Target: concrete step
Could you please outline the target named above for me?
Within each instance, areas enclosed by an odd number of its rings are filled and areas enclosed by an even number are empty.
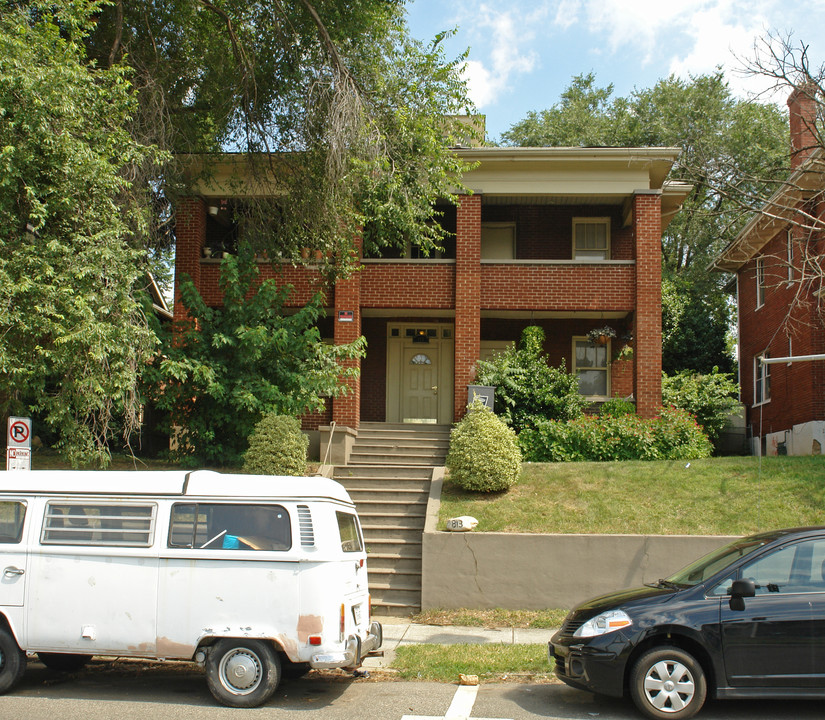
[[[402,500],[376,500],[354,499],[359,516],[362,520],[364,515],[375,514],[404,514],[411,504],[417,504],[410,501]],[[417,516],[421,512],[416,509]]]
[[[420,541],[423,525],[423,523],[421,528],[403,528],[381,527],[373,527],[364,531],[364,536],[365,542],[369,547],[373,547],[377,543],[389,540],[408,542],[413,542]]]
[[[389,538],[384,538],[371,541],[365,539],[365,544],[367,548],[367,563],[372,555],[388,555],[397,556],[405,558],[414,558],[421,559],[422,543],[420,539],[417,541],[401,540]]]
[[[353,445],[353,454],[384,454],[396,457],[400,455],[412,458],[438,456],[446,457],[448,449],[447,444],[437,444],[433,441],[419,444],[405,443],[389,440],[385,443],[372,442],[358,442]]]
[[[369,588],[372,602],[373,614],[396,615],[410,615],[420,610],[421,602],[421,594],[420,587],[416,589],[396,589],[376,586]]]
[[[340,482],[351,479],[422,480],[431,481],[433,469],[419,465],[407,466],[398,465],[391,468],[369,465],[349,465],[345,466],[335,466],[333,478]]]
[[[417,513],[400,516],[396,514],[387,514],[361,515],[361,525],[365,536],[369,536],[374,531],[383,531],[387,529],[416,530],[422,532],[424,527],[425,517],[425,513]]]
[[[407,557],[401,556],[397,554],[389,554],[369,553],[367,560],[367,565],[369,574],[392,572],[411,574],[416,574],[420,576],[422,567],[421,558],[413,556]]]
[[[394,455],[381,452],[357,452],[354,450],[349,457],[352,464],[369,465],[398,466],[406,466],[413,465],[434,467],[443,465],[446,455],[441,455],[434,453],[430,453],[426,455]]]

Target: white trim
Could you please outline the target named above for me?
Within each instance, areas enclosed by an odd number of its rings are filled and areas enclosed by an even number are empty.
[[[764,257],[755,258],[755,273],[756,295],[756,302],[755,311],[765,306],[765,280]]]

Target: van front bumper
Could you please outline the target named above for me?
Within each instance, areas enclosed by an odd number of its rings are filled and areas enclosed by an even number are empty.
[[[313,669],[332,669],[336,668],[353,669],[361,665],[364,657],[381,647],[383,640],[383,631],[380,622],[372,622],[365,638],[355,635],[349,635],[343,650],[335,652],[321,653],[311,656],[310,665]]]

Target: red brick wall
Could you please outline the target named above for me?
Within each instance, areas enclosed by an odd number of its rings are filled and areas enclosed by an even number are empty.
[[[640,193],[634,196],[634,228],[636,236],[636,307],[634,338],[634,355],[636,375],[635,395],[638,415],[647,418],[653,417],[661,405],[662,343],[661,312],[661,196],[656,193]]]
[[[770,401],[754,408],[754,357],[767,349],[771,357],[782,357],[825,353],[825,332],[819,312],[822,308],[809,287],[801,289],[798,282],[788,283],[786,232],[782,231],[763,248],[765,286],[764,303],[760,308],[756,308],[756,257],[738,272],[738,290],[740,337],[740,374],[742,401],[748,408],[748,422],[757,436],[788,429],[794,425],[816,420],[825,420],[825,362],[817,361],[770,365]],[[799,263],[799,248],[795,249],[795,264]],[[801,276],[798,268],[793,275],[798,280]]]
[[[466,386],[473,383],[475,372],[475,364],[480,352],[480,306],[481,272],[480,259],[481,197],[477,195],[461,197],[457,212],[457,252],[455,274],[455,362],[454,419],[458,420],[463,416],[466,404]]]
[[[634,307],[636,271],[632,265],[615,265],[611,266],[587,264],[543,265],[525,265],[485,264],[481,267],[481,296],[483,309],[499,310],[535,309],[569,311],[583,310],[612,311],[632,311]]]
[[[183,320],[186,312],[180,302],[179,289],[183,275],[188,275],[198,288],[201,283],[201,252],[205,241],[206,223],[206,210],[203,202],[200,198],[187,197],[181,199],[176,209],[175,220],[176,246],[174,313],[176,320]]]
[[[456,267],[454,263],[441,264],[429,263],[416,264],[412,263],[374,264],[364,264],[360,274],[362,278],[361,303],[364,308],[407,308],[452,309],[455,305],[455,277]]]
[[[361,337],[361,282],[360,273],[356,272],[346,279],[336,281],[335,294],[334,340],[336,345],[351,343]],[[333,402],[333,419],[340,426],[358,429],[360,418],[360,403],[361,379],[360,375],[356,378],[347,380],[346,383],[350,390],[347,394],[335,398]],[[353,312],[353,322],[342,322],[338,321],[339,311]],[[361,360],[347,360],[342,363],[345,368],[360,368]]]

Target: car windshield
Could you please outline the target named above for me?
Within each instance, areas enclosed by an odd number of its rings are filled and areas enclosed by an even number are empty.
[[[664,582],[671,583],[681,586],[693,586],[705,581],[731,565],[741,558],[752,553],[774,539],[776,534],[755,536],[734,541],[708,554],[667,578]]]

